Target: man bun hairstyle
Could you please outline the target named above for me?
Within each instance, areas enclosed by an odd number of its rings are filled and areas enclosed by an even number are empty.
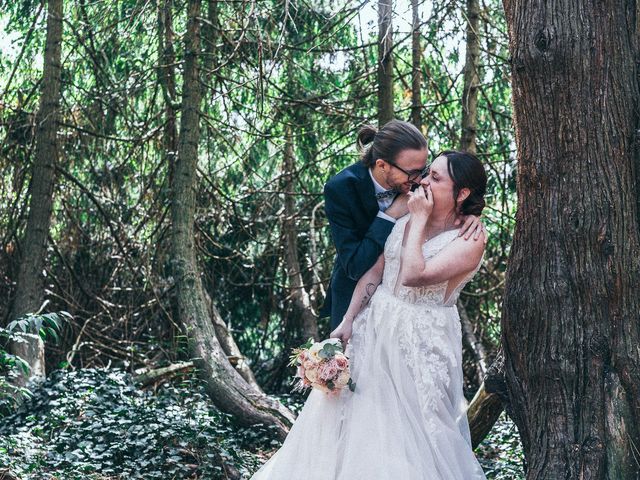
[[[456,204],[459,193],[464,188],[468,188],[470,192],[469,196],[459,206],[458,213],[464,215],[471,215],[480,216],[486,204],[484,197],[486,193],[487,179],[486,172],[482,163],[474,154],[467,152],[451,150],[446,150],[438,154],[447,157],[447,166],[449,175],[452,180],[454,185],[453,192],[453,197]]]
[[[357,143],[358,147],[361,152],[361,161],[367,167],[373,167],[377,159],[382,159],[389,163],[394,164],[399,153],[405,150],[421,150],[427,148],[427,142],[423,134],[411,123],[394,119],[385,124],[379,131],[373,125],[366,125],[360,128],[357,139]]]

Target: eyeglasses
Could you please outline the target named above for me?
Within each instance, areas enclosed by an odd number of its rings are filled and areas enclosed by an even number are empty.
[[[408,176],[408,182],[415,182],[419,178],[421,179],[427,176],[429,172],[429,166],[425,166],[425,168],[418,170],[410,170],[408,171],[391,162],[386,162],[398,169],[404,173]]]

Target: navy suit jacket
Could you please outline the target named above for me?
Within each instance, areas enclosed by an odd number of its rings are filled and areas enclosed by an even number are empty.
[[[347,310],[357,282],[374,264],[383,251],[386,240],[394,226],[393,222],[377,217],[379,208],[375,195],[375,189],[367,167],[359,162],[340,172],[329,180],[324,187],[325,210],[330,225],[331,235],[337,251],[329,289],[320,316],[331,316],[331,328],[334,329],[341,321]]]

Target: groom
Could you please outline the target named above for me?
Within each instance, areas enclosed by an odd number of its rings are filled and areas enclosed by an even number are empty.
[[[324,189],[325,209],[330,226],[332,238],[336,248],[336,257],[328,293],[320,313],[321,317],[330,316],[332,330],[339,324],[347,310],[358,279],[376,262],[397,219],[408,213],[407,202],[411,186],[420,181],[426,170],[428,151],[425,138],[411,123],[392,120],[379,131],[372,127],[363,127],[358,134],[359,145],[364,148],[368,144],[361,161],[341,171],[327,182]]]
[[[426,140],[420,131],[410,123],[392,119],[379,131],[370,126],[363,127],[358,134],[358,143],[364,151],[361,161],[344,169],[328,181],[324,188],[325,209],[336,251],[336,256],[330,284],[324,304],[320,312],[320,317],[330,316],[331,331],[338,326],[347,310],[358,279],[371,268],[383,251],[385,243],[397,219],[408,213],[408,193],[427,173],[428,150]],[[461,229],[467,240],[475,231],[474,240],[478,239],[484,228],[476,217],[470,216]]]

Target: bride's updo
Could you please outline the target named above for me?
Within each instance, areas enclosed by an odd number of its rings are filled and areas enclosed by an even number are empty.
[[[486,193],[487,176],[483,165],[477,157],[471,153],[451,150],[447,150],[440,153],[438,156],[445,156],[447,160],[448,173],[454,184],[453,193],[454,202],[457,200],[459,192],[464,188],[470,189],[470,194],[459,207],[458,213],[462,215],[471,215],[480,216],[485,205],[484,197]]]
[[[373,167],[377,159],[382,159],[389,163],[394,164],[397,156],[401,151],[408,150],[421,150],[427,148],[427,142],[424,136],[414,125],[408,122],[397,120],[391,120],[378,131],[373,125],[366,125],[361,128],[358,133],[357,143],[361,154],[361,161],[367,167]]]

